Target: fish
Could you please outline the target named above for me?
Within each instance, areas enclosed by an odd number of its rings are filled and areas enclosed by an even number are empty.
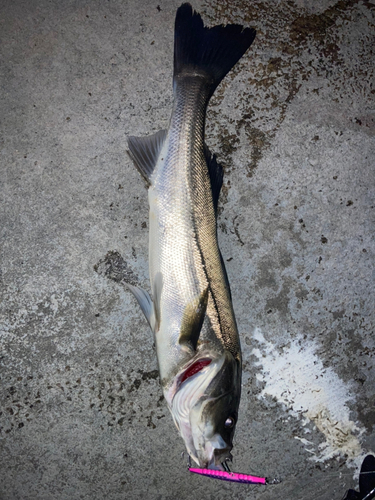
[[[129,289],[137,300],[153,332],[162,389],[167,404],[190,457],[202,469],[227,470],[226,461],[230,460],[241,394],[242,363],[240,341],[233,308],[230,287],[222,256],[218,246],[217,229],[218,200],[223,181],[223,169],[204,142],[206,111],[209,101],[220,82],[245,53],[255,39],[255,30],[235,24],[205,27],[201,17],[187,2],[177,9],[175,23],[173,89],[173,104],[169,127],[146,137],[128,136],[128,153],[148,187],[149,217],[149,271],[151,295],[144,289],[128,284]]]

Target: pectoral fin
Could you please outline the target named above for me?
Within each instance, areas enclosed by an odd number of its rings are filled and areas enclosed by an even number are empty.
[[[179,339],[180,345],[185,345],[190,349],[196,350],[201,330],[207,309],[208,299],[208,286],[199,296],[186,306],[184,311]]]
[[[155,332],[156,324],[157,324],[155,312],[154,304],[148,292],[139,287],[134,286],[127,283],[126,285],[128,289],[132,292],[134,296],[137,300],[150,326],[152,331]]]

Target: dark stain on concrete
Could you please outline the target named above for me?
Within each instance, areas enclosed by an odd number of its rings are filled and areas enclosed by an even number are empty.
[[[119,252],[115,251],[109,251],[98,263],[94,265],[94,269],[98,274],[116,282],[117,283],[128,283],[134,286],[137,286],[139,282],[137,275],[134,273],[128,264],[123,258]]]
[[[240,120],[238,123],[237,132],[243,125],[251,148],[249,158],[250,156],[250,162],[246,165],[247,175],[248,177],[252,177],[253,173],[257,167],[258,163],[263,157],[263,153],[267,147],[269,147],[270,143],[269,139],[266,133],[259,129],[251,126],[247,120]]]
[[[310,292],[309,291],[302,283],[299,283],[295,291],[295,294],[297,298],[301,301],[302,301],[306,300]]]
[[[158,370],[154,370],[146,372],[139,370],[139,372],[143,381],[147,381],[154,380],[158,379],[159,375],[159,374]]]
[[[280,313],[285,316],[289,313],[289,299],[290,287],[283,287],[278,294],[267,300],[264,309],[268,314],[268,311],[272,312],[276,309]]]
[[[327,43],[327,31],[335,25],[338,19],[347,20],[351,19],[346,14],[349,10],[357,4],[362,4],[371,9],[375,9],[375,5],[367,1],[357,0],[339,0],[336,4],[326,9],[323,13],[319,14],[302,15],[295,18],[290,27],[290,40],[298,45],[306,43],[308,37],[313,37],[313,39],[321,44],[325,45],[328,50],[331,45],[333,54],[336,52],[336,45]]]
[[[277,291],[278,285],[277,279],[274,271],[277,269],[277,264],[272,260],[266,257],[262,261],[258,268],[258,273],[255,282],[256,286],[263,288],[270,288]]]

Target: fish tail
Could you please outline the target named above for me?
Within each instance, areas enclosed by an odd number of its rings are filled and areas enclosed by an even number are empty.
[[[253,42],[256,33],[254,29],[235,24],[227,25],[221,25],[210,28],[204,26],[201,16],[193,10],[190,4],[184,3],[177,11],[175,25],[174,68],[174,85],[178,84],[178,76],[197,75],[206,75],[209,82],[211,96],[221,81],[247,50]]]

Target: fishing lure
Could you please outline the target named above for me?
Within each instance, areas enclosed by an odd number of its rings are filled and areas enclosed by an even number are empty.
[[[195,468],[189,467],[189,471],[193,473],[217,479],[234,482],[240,483],[255,484],[270,484],[265,477],[260,477],[244,474],[226,471],[207,469]]]

